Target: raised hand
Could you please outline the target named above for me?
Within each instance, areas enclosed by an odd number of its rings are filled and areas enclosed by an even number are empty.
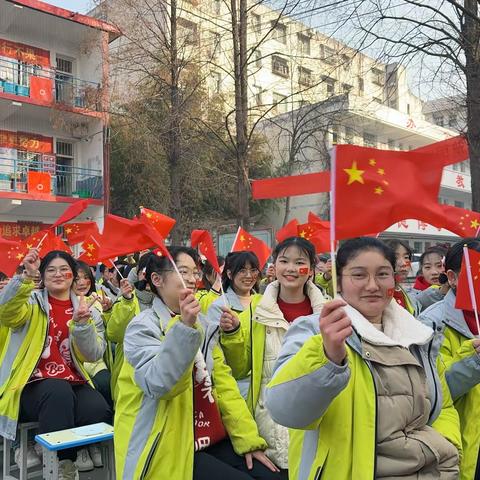
[[[72,318],[74,322],[81,324],[85,324],[91,318],[90,308],[96,300],[96,297],[94,296],[87,302],[84,295],[79,295],[79,304],[77,309],[75,310]]]
[[[193,327],[196,322],[198,314],[199,314],[201,309],[200,305],[198,301],[195,297],[192,290],[188,289],[182,289],[179,295],[180,305],[180,309],[181,321],[188,326]]]
[[[342,364],[346,356],[346,340],[352,333],[351,321],[343,308],[346,304],[345,300],[337,299],[324,304],[320,316],[320,331],[322,335],[324,348],[325,353],[330,360],[338,365]]]
[[[220,326],[221,330],[227,333],[233,331],[237,329],[240,323],[240,321],[237,315],[229,309],[225,307],[222,307],[223,312],[220,318]]]
[[[133,287],[130,283],[127,278],[124,278],[120,280],[120,290],[123,297],[129,300],[133,297]]]
[[[26,275],[32,279],[37,275],[40,265],[41,260],[39,254],[38,250],[35,248],[31,248],[23,260],[23,267],[24,265]]]

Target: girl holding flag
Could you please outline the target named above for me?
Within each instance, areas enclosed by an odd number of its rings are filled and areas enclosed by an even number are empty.
[[[289,479],[294,480],[315,480],[320,478],[340,480],[400,479],[417,480],[437,479],[454,480],[458,478],[458,459],[461,446],[458,416],[453,406],[444,375],[439,378],[432,355],[433,331],[418,321],[393,299],[395,260],[394,252],[378,239],[365,237],[348,240],[341,245],[336,255],[336,269],[340,297],[323,305],[320,313],[298,319],[286,334],[272,380],[267,387],[266,403],[274,419],[291,430]]]
[[[262,297],[255,296],[246,310],[239,315],[225,308],[220,320],[221,334],[221,343],[227,361],[236,379],[246,378],[250,374],[249,389],[247,403],[259,427],[260,434],[266,439],[269,447],[266,452],[278,466],[286,472],[288,465],[289,434],[287,429],[274,422],[265,406],[265,389],[272,376],[274,365],[278,357],[284,335],[297,317],[319,312],[324,301],[321,291],[311,282],[316,260],[315,249],[312,243],[300,237],[291,237],[284,240],[277,245],[272,254],[277,280],[268,285]]]
[[[423,312],[418,319],[438,330],[438,342],[441,343],[440,352],[442,360],[446,367],[446,377],[455,406],[459,414],[462,438],[463,452],[460,475],[460,480],[480,480],[480,464],[479,460],[480,446],[480,342],[478,328],[472,306],[467,311],[456,307],[459,286],[458,282],[464,256],[464,247],[480,252],[480,240],[476,238],[462,240],[453,245],[446,255],[445,262],[445,267],[450,289],[443,300],[433,305]],[[461,287],[467,288],[465,284]]]
[[[274,479],[279,478],[278,470],[263,452],[266,446],[224,359],[222,351],[211,338],[211,329],[200,313],[200,305],[194,294],[197,280],[200,276],[197,253],[189,247],[169,247],[168,255],[151,257],[146,268],[146,278],[155,297],[151,309],[144,310],[129,323],[124,338],[124,350],[125,360],[118,379],[119,393],[116,406],[115,429],[115,454],[117,478],[124,480],[140,479],[221,480]]]
[[[72,289],[72,284],[77,276],[77,264],[70,254],[60,251],[51,251],[40,261],[38,250],[32,249],[23,259],[25,272],[12,278],[3,291],[0,300],[0,324],[10,330],[0,366],[0,435],[14,440],[18,421],[39,421],[39,434],[94,423],[111,421],[111,412],[103,396],[93,388],[89,377],[83,366],[83,362],[94,362],[102,358],[105,351],[104,326],[100,313],[82,295],[78,300]],[[76,458],[75,448],[59,451],[59,479],[75,479],[78,471],[73,463]],[[39,270],[44,290],[34,290],[34,279]]]

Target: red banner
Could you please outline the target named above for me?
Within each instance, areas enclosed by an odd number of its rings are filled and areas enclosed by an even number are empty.
[[[36,233],[49,227],[50,226],[42,223],[34,222],[24,222],[21,221],[17,222],[0,222],[0,236],[8,240],[19,240],[24,239]]]
[[[38,153],[50,154],[53,153],[53,138],[26,132],[15,132],[4,130],[0,130],[0,147],[18,149]]]
[[[10,41],[4,39],[0,39],[0,56],[11,58],[34,65],[38,65],[46,67],[50,67],[50,52],[42,49],[23,44]]]
[[[30,98],[44,103],[50,105],[53,101],[53,82],[51,79],[42,77],[30,76]]]
[[[51,176],[49,173],[34,171],[28,171],[28,194],[34,194],[40,196],[51,195]]]

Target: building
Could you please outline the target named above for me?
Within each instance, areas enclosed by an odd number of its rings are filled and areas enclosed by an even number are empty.
[[[91,218],[103,224],[104,209],[108,208],[109,186],[108,113],[109,93],[108,89],[109,75],[108,50],[110,42],[119,36],[119,30],[102,21],[53,6],[38,0],[0,0],[0,235],[8,239],[23,238],[53,223],[67,206],[79,198],[89,198],[93,201],[80,219]]]

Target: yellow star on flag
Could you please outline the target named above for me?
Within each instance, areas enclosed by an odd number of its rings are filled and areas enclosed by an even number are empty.
[[[360,182],[358,183],[364,184],[364,180],[362,175],[366,172],[363,170],[358,169],[356,161],[353,161],[352,166],[348,169],[343,169],[349,176],[348,182],[347,185],[349,185],[355,182]]]
[[[90,243],[90,244],[87,245],[87,249],[91,251],[95,250],[95,246],[94,245]]]
[[[72,229],[70,228],[66,228],[65,231],[65,233],[69,234],[72,233]]]
[[[374,189],[374,193],[380,195],[382,194],[384,190],[383,191],[382,187],[379,186]]]
[[[242,243],[245,242],[246,239],[245,238],[242,234],[240,237],[240,239]]]
[[[478,229],[480,226],[480,224],[477,219],[473,219],[475,220],[471,220],[471,228],[476,229]]]
[[[301,231],[299,235],[301,236],[299,237],[305,238],[306,234],[307,233],[303,230],[304,231]]]
[[[21,253],[20,253],[16,255],[16,257],[19,261],[20,260],[25,256]]]
[[[369,161],[369,165],[371,166],[375,166],[377,162],[376,161],[375,159],[370,159]]]
[[[385,175],[385,170],[383,168],[379,168],[377,171],[378,174],[381,175]]]

